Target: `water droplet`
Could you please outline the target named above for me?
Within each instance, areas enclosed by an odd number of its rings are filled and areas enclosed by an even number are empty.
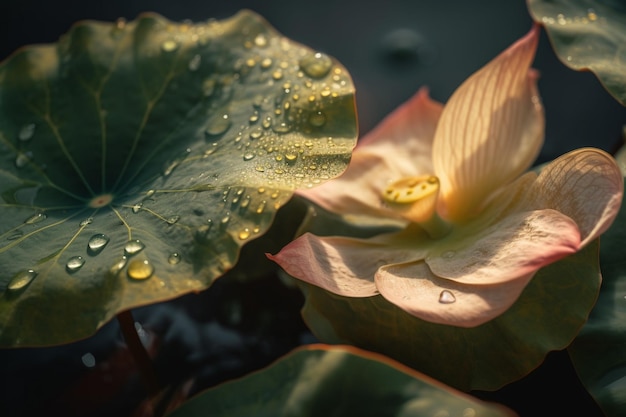
[[[135,255],[141,251],[145,248],[145,245],[140,240],[136,239],[132,240],[129,240],[126,244],[124,248],[124,253],[129,256]]]
[[[455,302],[456,298],[453,293],[448,290],[442,290],[440,294],[439,299],[439,303],[446,304],[450,304]]]
[[[328,74],[332,66],[332,61],[329,56],[325,54],[317,52],[319,53],[309,54],[300,60],[299,65],[303,72],[307,75],[312,78],[322,78]]]
[[[267,38],[263,34],[259,34],[255,37],[254,41],[255,45],[259,47],[263,47],[267,46],[268,42]]]
[[[46,219],[47,218],[46,214],[42,213],[36,213],[28,218],[23,222],[26,224],[33,224],[38,223]]]
[[[455,256],[456,254],[456,252],[454,251],[445,251],[441,256],[442,258],[449,259]]]
[[[18,138],[22,141],[27,141],[31,139],[33,137],[36,126],[34,123],[29,123],[31,124],[24,125],[20,130],[18,134]]]
[[[168,257],[168,263],[172,265],[176,265],[177,264],[181,261],[181,257],[179,253],[175,252],[173,253],[171,253]]]
[[[193,57],[189,62],[188,67],[190,71],[195,71],[199,69],[201,62],[201,56],[198,54],[197,54],[193,56]]]
[[[24,288],[31,283],[33,279],[37,276],[38,273],[32,269],[24,270],[19,272],[12,278],[7,287],[8,289],[13,291],[20,290]]]
[[[88,242],[88,252],[91,254],[97,254],[101,252],[108,243],[110,239],[107,235],[100,233],[92,235]]]
[[[172,40],[168,40],[164,42],[163,42],[161,46],[162,50],[166,52],[170,52],[174,51],[178,48],[178,44],[174,41]]]
[[[127,270],[128,277],[137,280],[143,280],[151,277],[154,272],[154,268],[150,262],[146,260],[135,259],[129,263]]]
[[[250,152],[243,154],[243,159],[244,161],[248,161],[254,158],[255,156],[255,154],[251,152]]]
[[[125,267],[128,259],[126,256],[122,256],[118,262],[113,265],[110,269],[111,274],[116,275]]]
[[[265,209],[267,203],[264,199],[263,201],[261,201],[257,207],[256,212],[258,214],[262,214]]]
[[[96,360],[93,354],[89,353],[85,353],[81,358],[81,363],[82,361],[83,365],[89,368],[93,368],[96,364]]]
[[[137,213],[141,210],[142,206],[142,203],[137,203],[133,205],[132,209],[133,213]]]
[[[320,111],[313,113],[310,115],[308,120],[309,124],[315,127],[319,127],[323,126],[326,122],[326,117],[324,113]]]
[[[15,165],[17,168],[21,168],[28,164],[30,161],[32,157],[32,153],[31,152],[21,153],[20,151],[16,157],[15,161]]]
[[[587,18],[591,21],[595,21],[599,18],[598,17],[594,9],[590,8],[587,12]]]
[[[79,224],[80,227],[84,227],[92,223],[94,218],[90,217],[89,218],[82,220]]]
[[[245,240],[249,238],[251,234],[249,228],[245,228],[240,232],[238,236],[240,240]]]
[[[228,115],[225,114],[213,120],[206,129],[205,132],[206,135],[212,137],[224,134],[231,126],[231,122]]]
[[[85,263],[85,259],[81,256],[74,256],[69,259],[66,264],[66,270],[71,273],[78,271]]]
[[[174,224],[179,221],[180,217],[179,215],[175,215],[173,216],[172,216],[167,219],[167,223],[171,225]]]
[[[285,122],[282,122],[275,124],[272,126],[272,130],[276,133],[280,133],[280,134],[289,132],[292,130],[292,126],[289,124]]]

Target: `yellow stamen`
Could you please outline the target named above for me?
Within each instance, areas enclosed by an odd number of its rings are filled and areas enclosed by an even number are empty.
[[[439,217],[436,211],[436,206],[439,189],[439,181],[437,177],[430,175],[403,178],[388,185],[383,192],[383,198],[388,206],[398,212],[406,219],[416,223],[426,230],[431,237],[436,238],[443,236],[449,231],[449,225]]]

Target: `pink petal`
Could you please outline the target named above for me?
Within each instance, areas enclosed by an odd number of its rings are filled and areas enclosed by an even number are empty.
[[[399,219],[398,214],[382,206],[382,193],[388,182],[404,177],[432,173],[431,152],[432,140],[437,122],[442,109],[442,105],[430,99],[426,89],[422,89],[409,100],[388,116],[369,134],[360,141],[353,153],[351,161],[346,171],[339,177],[314,188],[296,192],[328,210],[339,213],[377,216],[384,215]]]
[[[432,248],[431,255],[426,258],[426,262],[434,274],[440,277],[454,280],[459,283],[482,285],[500,284],[511,281],[523,279],[543,267],[577,251],[580,245],[580,238],[577,225],[572,219],[554,210],[546,209],[541,210],[511,213],[485,229],[479,225],[474,232],[469,225],[463,232],[465,237],[453,232],[437,247]]]
[[[433,161],[435,173],[441,180],[441,199],[440,214],[451,221],[463,221],[475,215],[492,192],[515,179],[529,167],[536,157],[543,143],[544,127],[544,115],[536,87],[537,74],[529,69],[535,54],[539,36],[539,27],[534,25],[529,33],[465,81],[453,94],[442,113],[433,144]]]
[[[517,280],[498,285],[467,285],[435,276],[423,261],[382,267],[376,275],[376,284],[382,296],[392,303],[412,315],[429,322],[462,327],[473,327],[486,322],[498,316],[507,310],[516,300],[526,284],[533,276],[534,272],[526,275]]]
[[[598,149],[584,148],[566,154],[553,161],[544,168],[529,192],[528,205],[534,208],[549,208],[557,210],[573,219],[578,226],[582,239],[580,246],[584,246],[608,229],[617,215],[622,201],[624,187],[622,174],[615,160],[607,153]]]
[[[374,276],[379,267],[391,263],[403,262],[423,258],[426,252],[415,247],[413,239],[425,236],[414,234],[419,232],[412,231],[408,233],[404,231],[396,234],[380,235],[375,238],[366,240],[337,237],[319,237],[312,234],[306,233],[290,243],[275,255],[267,254],[268,258],[276,262],[289,274],[294,277],[339,295],[351,297],[366,297],[378,294],[374,281]]]

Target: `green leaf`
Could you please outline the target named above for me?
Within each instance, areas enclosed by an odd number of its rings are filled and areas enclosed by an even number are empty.
[[[562,349],[568,346],[584,324],[597,297],[601,281],[598,262],[598,240],[579,252],[540,270],[535,276],[512,307],[494,320],[473,328],[464,328],[435,324],[421,320],[403,311],[380,296],[365,298],[353,298],[337,296],[320,288],[297,281],[305,293],[306,302],[303,311],[304,320],[318,338],[325,343],[352,344],[361,348],[386,355],[449,385],[462,390],[495,390],[524,376],[540,365],[549,351]],[[329,216],[316,209],[318,216]]]
[[[294,351],[267,368],[244,378],[226,383],[197,395],[172,413],[169,417],[214,416],[238,417],[243,416],[361,416],[453,416],[512,416],[513,412],[498,405],[484,403],[442,385],[383,356],[346,346],[311,345]]]
[[[586,324],[568,350],[573,363],[583,383],[607,416],[623,416],[626,405],[626,261],[624,257],[626,234],[626,206],[622,205],[620,212],[610,229],[603,235],[600,253],[603,281],[598,300]],[[617,157],[623,172],[626,176],[626,148],[622,148]]]
[[[190,292],[203,290],[235,264],[241,246],[266,232],[277,209],[289,201],[293,190],[332,178],[344,170],[357,137],[353,87],[348,72],[332,58],[285,39],[256,14],[244,10],[230,19],[196,24],[171,22],[155,14],[142,15],[134,22],[80,22],[55,44],[32,46],[19,50],[0,65],[0,280],[0,346],[21,346],[63,343],[90,335],[119,311],[172,298]]]
[[[626,6],[617,0],[612,0],[600,2],[592,0],[528,0],[528,7],[535,21],[544,25],[555,51],[563,63],[575,70],[590,70],[596,75],[609,93],[623,105],[626,105],[626,63],[623,46],[626,42]]]

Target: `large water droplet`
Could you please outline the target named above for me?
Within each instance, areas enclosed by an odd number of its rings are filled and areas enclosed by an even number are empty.
[[[126,244],[124,248],[124,253],[129,256],[135,255],[136,254],[142,251],[145,247],[145,245],[140,240],[136,239],[132,240],[129,240]]]
[[[31,283],[33,279],[37,276],[38,273],[32,269],[24,270],[19,272],[12,278],[7,287],[10,290],[16,291],[24,288]]]
[[[113,275],[117,275],[126,265],[128,259],[126,256],[122,256],[118,262],[113,265],[110,269],[111,274]]]
[[[23,231],[19,230],[16,230],[7,236],[7,240],[15,240],[20,238],[24,235]]]
[[[135,259],[129,263],[127,270],[128,277],[137,280],[143,280],[151,277],[154,272],[154,268],[150,262],[146,260]]]
[[[26,224],[33,224],[38,223],[46,219],[47,217],[45,213],[36,213],[28,218],[23,222]]]
[[[323,126],[326,122],[326,117],[324,113],[320,111],[316,112],[315,112],[310,115],[308,121],[311,126],[315,127],[319,127]]]
[[[81,256],[74,256],[69,259],[66,264],[66,270],[71,273],[78,271],[85,263],[85,259]]]
[[[31,124],[24,125],[20,130],[18,134],[18,138],[22,141],[27,141],[31,139],[33,137],[36,126],[34,123],[29,123]]]
[[[299,65],[303,72],[307,75],[312,78],[321,78],[327,75],[332,67],[332,61],[329,56],[318,52],[319,53],[309,54],[300,60]]]
[[[81,361],[85,367],[86,366],[87,368],[91,368],[95,367],[96,363],[96,360],[93,354],[89,353],[87,353],[83,355],[82,354]]]
[[[213,120],[206,128],[205,132],[207,136],[212,137],[224,134],[230,127],[231,123],[230,119],[228,115],[225,114]]]
[[[456,298],[453,293],[448,290],[442,290],[440,294],[439,299],[439,303],[446,304],[450,304],[455,302]]]
[[[92,235],[88,242],[88,252],[93,255],[100,253],[108,243],[110,239],[107,235],[100,233]]]
[[[172,265],[176,265],[177,264],[181,261],[181,257],[179,253],[175,252],[173,253],[171,253],[168,257],[168,263]]]
[[[252,160],[255,156],[255,154],[251,152],[250,152],[243,154],[243,160],[246,161]]]

